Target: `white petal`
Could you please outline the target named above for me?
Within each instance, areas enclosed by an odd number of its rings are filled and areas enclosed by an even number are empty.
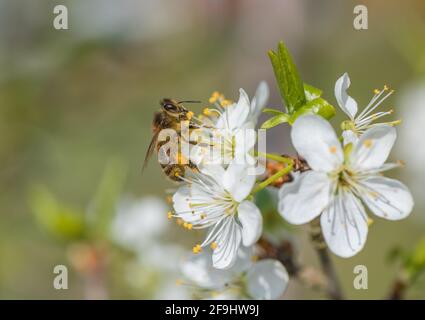
[[[261,300],[268,299],[268,300],[277,299],[282,296],[287,287],[289,281],[289,277],[287,272],[283,265],[279,261],[271,259],[265,259],[258,262],[247,272],[247,288],[250,296],[255,299]]]
[[[305,158],[312,169],[318,171],[330,172],[340,166],[343,160],[343,152],[339,141],[330,123],[319,116],[311,115],[307,115],[297,119],[293,126],[291,133],[292,142],[295,148],[300,155]]]
[[[386,161],[393,146],[396,138],[396,129],[387,125],[380,125],[369,129],[363,134],[355,146],[350,157],[351,165],[358,170],[366,170],[378,168]]]
[[[263,220],[261,213],[257,206],[253,202],[249,201],[244,201],[238,205],[238,218],[241,223],[242,227],[242,241],[244,246],[250,246],[257,242],[260,237],[262,232]]]
[[[355,133],[351,130],[345,130],[342,132],[343,142],[344,146],[350,143],[352,143],[354,146],[358,141],[359,139]]]
[[[234,200],[238,202],[242,202],[250,193],[255,183],[256,177],[254,174],[247,174],[248,166],[242,165],[232,162],[228,167],[224,175],[223,180],[223,185],[226,190],[231,194]]]
[[[216,241],[217,247],[214,249],[212,257],[213,262],[213,266],[218,269],[227,269],[233,266],[237,257],[237,252],[239,248],[241,240],[241,232],[240,227],[233,218],[229,218],[226,226],[223,230],[217,237]]]
[[[178,188],[178,189],[173,196],[173,206],[176,213],[185,212],[190,211],[189,200],[191,196],[190,189],[188,185],[183,185]]]
[[[214,179],[214,181],[216,181],[219,186],[222,186],[223,179],[224,179],[225,172],[224,168],[220,165],[216,164],[203,164],[199,166],[199,169],[202,173],[207,175]]]
[[[242,127],[247,120],[250,112],[250,104],[249,97],[243,89],[240,89],[240,96],[238,102],[235,104],[228,106],[218,120],[216,124],[216,128],[234,130]]]
[[[189,185],[182,185],[173,196],[173,206],[174,210],[178,216],[186,222],[191,223],[195,223],[200,220],[200,216],[199,209],[195,206],[191,206],[191,204],[202,202],[203,203],[208,203],[212,201],[209,195],[206,195],[197,185],[193,185],[189,187]]]
[[[252,266],[253,262],[253,247],[240,246],[239,250],[238,251],[236,260],[234,264],[230,269],[226,270],[226,272],[230,272],[234,275],[240,275],[241,273],[246,271]]]
[[[279,191],[279,200],[278,209],[280,214],[289,222],[293,224],[303,224],[312,220],[320,214],[325,208],[328,205],[331,191],[331,182],[328,177],[327,174],[313,171],[307,171],[295,177],[294,181],[290,183],[285,183]]]
[[[261,81],[256,91],[256,93],[251,103],[251,112],[250,116],[252,121],[256,123],[261,113],[267,102],[269,95],[269,89],[267,84],[265,81]]]
[[[226,282],[231,280],[232,275],[226,271],[213,268],[211,262],[211,254],[208,252],[203,252],[198,254],[191,254],[186,257],[182,262],[180,267],[184,277],[193,282],[198,286],[209,289],[221,289],[225,287]]]
[[[380,217],[390,220],[399,220],[407,217],[411,213],[414,203],[411,193],[406,186],[397,180],[379,176],[374,176],[364,179],[363,183],[369,191],[362,192],[362,198],[365,203],[374,214]]]
[[[368,232],[367,217],[363,206],[357,198],[352,193],[344,192],[343,195],[339,195],[335,197],[333,202],[321,216],[321,226],[324,238],[330,250],[335,254],[341,257],[348,258],[358,253],[363,248],[366,241]]]
[[[356,114],[358,109],[356,101],[346,93],[350,85],[350,79],[347,73],[344,73],[337,81],[335,85],[335,96],[339,106],[350,118],[352,121]]]
[[[255,145],[256,141],[256,133],[255,129],[240,129],[242,130],[238,130],[234,136],[235,144],[235,155],[243,153],[247,153],[251,151]]]

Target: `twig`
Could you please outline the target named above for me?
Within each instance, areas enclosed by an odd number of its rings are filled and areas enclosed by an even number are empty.
[[[408,284],[405,280],[401,278],[397,278],[391,288],[391,290],[388,296],[388,299],[391,300],[400,300],[404,299],[404,295],[405,295]]]
[[[325,278],[321,271],[309,266],[303,266],[299,264],[295,256],[293,245],[291,241],[285,240],[278,245],[269,241],[263,237],[259,240],[258,244],[261,249],[260,258],[264,259],[269,258],[275,259],[281,262],[285,267],[291,277],[295,278],[303,284],[312,289],[322,291],[326,289],[326,283]]]
[[[328,252],[326,245],[324,241],[320,226],[320,222],[318,218],[317,218],[311,222],[311,229],[310,234],[313,245],[317,252],[322,269],[327,278],[328,284],[327,293],[330,298],[336,300],[340,300],[344,299],[344,298],[339,280],[333,264]]]

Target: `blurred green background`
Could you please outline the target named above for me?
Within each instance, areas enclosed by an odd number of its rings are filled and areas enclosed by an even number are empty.
[[[99,221],[94,222],[96,238],[85,233],[81,216],[99,211],[113,214],[114,200],[123,197],[143,198],[149,196],[165,198],[167,189],[175,187],[163,175],[154,159],[142,176],[141,169],[144,155],[151,138],[151,119],[161,97],[207,101],[212,91],[217,90],[234,100],[241,86],[252,96],[259,80],[267,80],[271,90],[270,107],[282,108],[267,54],[282,39],[291,51],[304,81],[322,89],[324,98],[335,104],[333,89],[336,79],[346,71],[350,74],[352,85],[349,93],[363,106],[371,99],[373,89],[388,85],[397,92],[385,105],[396,109],[394,117],[406,120],[399,129],[398,145],[391,158],[406,160],[407,167],[394,173],[412,189],[416,202],[414,212],[408,219],[397,223],[376,219],[371,228],[367,245],[359,255],[347,260],[333,257],[348,297],[355,299],[377,299],[385,297],[398,271],[398,265],[388,263],[388,251],[395,247],[412,249],[424,235],[425,225],[424,171],[425,153],[422,140],[425,123],[425,2],[421,0],[397,1],[363,1],[369,12],[369,30],[358,31],[353,28],[353,9],[357,1],[304,0],[270,1],[242,0],[180,0],[72,0],[66,1],[0,0],[0,298],[47,299],[64,299],[94,297],[86,291],[101,290],[100,297],[123,298],[156,298],[185,297],[185,293],[174,293],[174,280],[166,278],[178,268],[178,259],[169,259],[163,271],[156,264],[141,262],[126,250],[119,248],[97,229]],[[188,239],[187,232],[170,222],[167,230],[150,249],[160,252],[176,243],[189,251],[197,233]],[[74,256],[92,257],[86,243],[94,243],[99,252],[107,251],[101,267],[103,274],[101,279],[87,279],[91,273],[80,270]],[[269,151],[284,153],[292,152],[286,126],[270,130],[267,137]],[[303,228],[294,228],[300,260],[317,266],[317,261]],[[69,290],[55,290],[52,285],[54,265],[63,264],[69,267]],[[64,214],[65,236],[51,234],[43,209]],[[369,290],[353,289],[353,267],[359,264],[367,265],[369,272]],[[292,281],[284,299],[323,298],[322,294],[311,291]],[[58,3],[68,6],[69,30],[55,30],[53,9]],[[425,299],[425,281],[420,281],[407,292],[409,298]],[[337,125],[342,118],[340,113],[333,121]],[[166,208],[159,214],[166,221]],[[195,105],[195,111],[200,111],[202,105]]]

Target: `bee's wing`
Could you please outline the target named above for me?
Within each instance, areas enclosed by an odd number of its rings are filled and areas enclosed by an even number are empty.
[[[150,143],[146,153],[142,169],[142,174],[146,167],[156,147],[157,140],[158,136],[158,133],[155,133]]]

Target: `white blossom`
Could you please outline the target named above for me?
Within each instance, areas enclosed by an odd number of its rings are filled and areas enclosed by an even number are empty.
[[[209,229],[208,235],[202,244],[196,245],[193,252],[199,252],[202,248],[210,245],[214,250],[212,257],[214,267],[222,269],[231,267],[235,260],[237,251],[241,243],[245,246],[250,246],[256,242],[262,233],[262,217],[259,210],[249,197],[256,180],[256,176],[247,174],[247,167],[233,163],[226,169],[218,165],[212,165],[200,167],[200,173],[190,173],[182,180],[186,181],[181,185],[173,197],[175,216],[184,220],[190,229]]]
[[[262,81],[258,87],[255,95],[251,102],[246,92],[241,88],[239,91],[240,95],[237,103],[233,103],[227,100],[220,94],[214,93],[210,101],[216,107],[204,109],[204,118],[195,120],[201,121],[201,129],[196,132],[196,138],[200,137],[202,142],[197,145],[192,147],[190,156],[192,161],[197,164],[216,164],[227,165],[234,161],[240,164],[245,164],[254,165],[255,161],[252,152],[257,140],[257,135],[255,129],[258,119],[267,101],[269,94],[268,85]]]
[[[380,173],[400,165],[397,163],[385,163],[396,139],[396,132],[393,127],[386,125],[375,126],[367,130],[354,145],[350,144],[343,149],[331,125],[323,119],[317,116],[310,115],[301,117],[295,122],[291,134],[293,145],[300,155],[305,158],[312,170],[298,175],[292,183],[284,184],[280,191],[279,211],[285,219],[294,224],[304,224],[321,215],[320,219],[322,231],[326,242],[331,251],[342,257],[350,257],[359,252],[365,244],[368,231],[368,219],[362,202],[368,207],[370,211],[379,217],[391,220],[399,220],[409,216],[413,206],[413,199],[407,187],[397,180],[383,177]]]
[[[378,119],[382,117],[393,113],[393,110],[372,113],[395,91],[387,89],[387,86],[384,86],[383,90],[374,90],[375,94],[366,107],[357,116],[358,110],[358,106],[356,101],[346,93],[350,85],[350,79],[347,73],[345,73],[336,81],[335,88],[335,96],[339,106],[348,116],[350,120],[344,121],[342,125],[343,131],[342,135],[344,139],[345,144],[356,142],[362,133],[363,134],[369,128],[382,124],[383,123],[373,123]],[[387,122],[386,125],[394,125],[398,123],[397,121],[393,122]]]
[[[204,298],[225,300],[226,299],[238,299],[242,298],[261,299],[276,299],[282,296],[288,285],[289,277],[287,272],[283,265],[277,260],[269,259],[255,261],[252,250],[252,248],[242,248],[238,251],[236,263],[231,268],[224,270],[215,269],[211,265],[211,252],[207,251],[201,253],[197,255],[192,255],[183,260],[181,267],[182,272],[185,278],[189,282],[188,286],[191,286],[198,295]]]

